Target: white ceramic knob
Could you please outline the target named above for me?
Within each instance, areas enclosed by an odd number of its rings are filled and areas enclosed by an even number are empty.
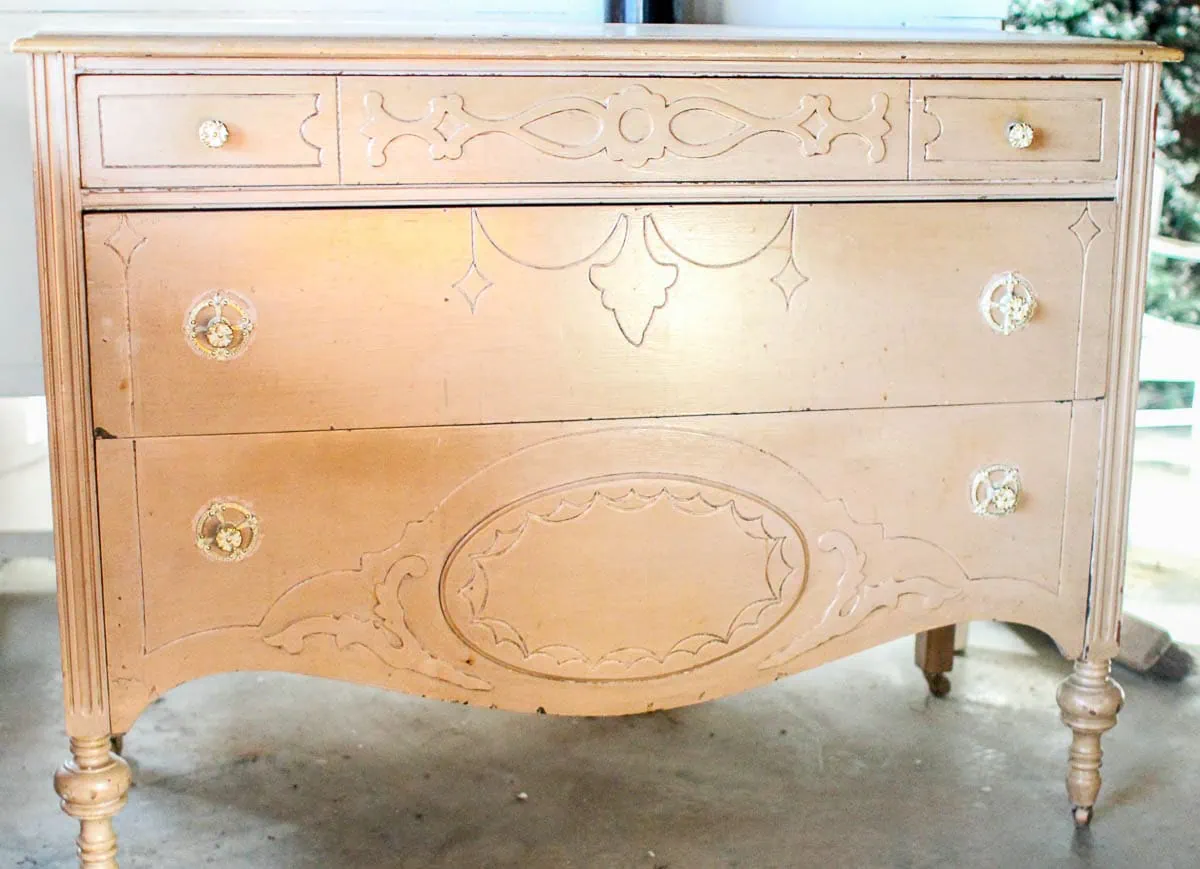
[[[1014,121],[1008,124],[1006,131],[1008,143],[1012,148],[1020,150],[1027,149],[1032,145],[1035,132],[1033,127],[1027,123]]]
[[[213,119],[208,119],[199,124],[198,133],[200,141],[206,146],[213,149],[218,149],[225,145],[229,137],[229,131],[227,126],[219,120]]]

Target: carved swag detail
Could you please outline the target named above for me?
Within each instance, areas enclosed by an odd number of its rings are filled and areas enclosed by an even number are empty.
[[[795,206],[787,207],[778,227],[759,248],[726,261],[714,261],[686,253],[677,242],[668,241],[659,226],[654,209],[636,208],[622,212],[594,248],[564,263],[547,263],[503,247],[486,227],[478,210],[470,210],[470,239],[471,261],[465,273],[454,285],[475,313],[484,294],[495,285],[480,266],[481,239],[491,250],[518,266],[543,271],[562,271],[587,264],[587,280],[599,294],[600,305],[611,312],[622,337],[633,346],[642,347],[656,313],[666,306],[680,275],[680,263],[703,269],[723,269],[739,266],[763,256],[774,256],[781,266],[769,280],[782,295],[785,311],[790,311],[795,293],[810,280],[797,266],[798,220]]]

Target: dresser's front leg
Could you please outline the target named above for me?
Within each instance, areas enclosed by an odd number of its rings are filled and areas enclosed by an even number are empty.
[[[89,737],[71,739],[72,759],[66,762],[55,775],[55,788],[61,799],[63,811],[80,822],[80,833],[77,839],[77,851],[81,869],[118,869],[116,837],[111,819],[125,804],[131,780],[130,770],[126,762],[111,751],[111,737]]]
[[[1060,684],[1057,694],[1062,720],[1073,732],[1068,760],[1067,788],[1076,824],[1083,827],[1090,822],[1101,783],[1100,771],[1102,758],[1101,739],[1103,734],[1114,727],[1124,702],[1124,691],[1110,675],[1109,660],[1089,661],[1080,660],[1075,663],[1073,673]]]

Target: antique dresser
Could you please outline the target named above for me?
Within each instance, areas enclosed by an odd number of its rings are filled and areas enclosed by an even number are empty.
[[[1057,696],[1071,739],[1066,782],[1076,822],[1087,824],[1100,786],[1100,735],[1114,725],[1123,695],[1108,673],[1117,642],[1159,65],[1175,54],[1148,44],[1006,36],[769,34],[677,27],[526,36],[41,35],[17,44],[31,59],[46,383],[50,401],[66,712],[72,755],[55,779],[65,812],[79,820],[81,865],[116,867],[112,817],[123,805],[131,774],[111,746],[153,698],[186,680],[227,670],[291,670],[491,708],[578,715],[630,714],[719,698],[905,635],[922,634],[924,670],[942,689],[944,626],[982,618],[1024,623],[1048,633],[1077,664]]]

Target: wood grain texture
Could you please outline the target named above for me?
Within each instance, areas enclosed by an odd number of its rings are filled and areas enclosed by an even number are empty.
[[[239,186],[338,183],[336,86],[334,77],[298,76],[85,76],[79,78],[79,121],[82,155],[82,178],[84,187],[205,186]],[[220,148],[207,147],[197,135],[201,123],[209,120],[221,121],[228,129],[228,140]]]
[[[1050,403],[992,407],[904,409],[669,420],[143,439],[137,442],[138,504],[144,591],[131,584],[123,596],[145,600],[142,672],[119,692],[118,726],[128,725],[151,695],[183,679],[238,666],[329,675],[485,705],[593,714],[637,711],[718,696],[903,634],[973,618],[996,617],[1036,624],[1070,647],[1079,645],[1078,605],[1087,577],[1059,575],[1071,404]],[[237,501],[256,516],[261,541],[253,553],[235,562],[210,559],[196,547],[196,517],[212,501]],[[999,460],[1019,467],[1024,490],[1016,513],[996,520],[973,514],[968,491],[977,468]],[[138,580],[122,571],[121,587]]]
[[[72,118],[75,99],[72,60],[69,56],[34,56],[32,66],[36,212],[43,345],[48,413],[60,628],[67,730],[75,738],[106,736],[110,732],[96,500],[83,267],[82,225],[78,197],[78,148]]]
[[[489,183],[536,182],[898,179],[906,177],[907,136],[906,83],[901,81],[805,80],[682,78],[629,79],[594,77],[526,78],[398,76],[340,77],[342,162],[346,183]]]
[[[1109,360],[1101,454],[1102,475],[1099,489],[1089,608],[1083,657],[1093,661],[1108,661],[1118,652],[1128,516],[1128,491],[1132,470],[1133,434],[1137,392],[1137,374],[1147,266],[1156,109],[1160,69],[1154,65],[1132,64],[1127,66],[1121,105],[1125,136],[1120,157],[1118,206],[1120,235],[1115,257]]]
[[[128,267],[129,321],[133,343],[133,428],[128,427],[122,398],[96,423],[115,435],[157,435],[645,416],[829,408],[1072,399],[1077,367],[1101,367],[1107,346],[1092,330],[1079,345],[1080,293],[1103,295],[1111,276],[1085,262],[1105,262],[1115,236],[1094,226],[1087,203],[782,205],[615,208],[549,208],[92,215],[87,218],[87,252],[105,308],[124,272],[109,240],[126,225],[141,239]],[[182,325],[199,300],[216,291],[239,295],[256,320],[246,349],[229,362],[207,357],[185,338]],[[1012,271],[1026,277],[1037,296],[1038,309],[1029,326],[1010,335],[993,333],[980,312],[981,293],[996,275]],[[126,375],[119,336],[94,341],[95,378],[110,389]]]
[[[912,115],[911,178],[916,179],[1098,180],[1116,178],[1120,124],[1120,84],[1116,82],[1040,81],[1000,82],[917,81],[912,86]],[[1034,130],[1033,143],[1025,149],[1014,148],[1007,140],[1006,129],[1011,122],[1028,123]]]

